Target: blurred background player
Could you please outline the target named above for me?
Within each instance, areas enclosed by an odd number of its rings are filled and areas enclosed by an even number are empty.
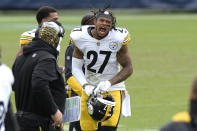
[[[57,12],[55,8],[48,6],[44,6],[40,8],[39,9],[36,14],[36,18],[38,25],[38,26],[44,22],[52,20],[56,20],[57,21],[59,17]],[[25,32],[21,35],[20,42],[20,48],[18,52],[16,57],[17,57],[22,54],[23,48],[26,45],[32,41],[32,40],[35,36],[36,29],[33,29],[33,30]]]
[[[13,66],[13,72],[15,80],[13,87],[15,94],[15,98],[17,111],[16,114],[21,130],[22,131],[51,131],[51,129],[59,127],[62,121],[62,114],[64,110],[65,106],[65,96],[66,96],[63,77],[62,76],[58,69],[57,58],[59,53],[57,48],[61,41],[64,36],[64,29],[60,22],[54,21],[48,21],[42,23],[38,29],[35,38],[29,44],[24,47],[22,55],[16,58],[15,62]]]
[[[178,113],[174,116],[173,116],[172,120],[173,121],[163,126],[160,130],[161,131],[197,131],[197,78],[196,78],[193,83],[192,87],[190,91],[190,111],[188,112],[182,112]]]
[[[44,22],[52,20],[54,20],[58,21],[59,18],[57,10],[55,8],[48,6],[44,6],[40,8],[39,9],[36,14],[36,18],[38,25],[38,26]],[[36,29],[33,29],[33,30],[25,32],[21,35],[20,42],[20,48],[16,56],[17,57],[21,55],[23,51],[23,47],[31,42],[34,37],[35,37]],[[59,66],[60,71],[63,72],[64,68],[65,67]],[[60,51],[60,45],[58,45],[58,51]]]
[[[13,113],[10,101],[10,99],[12,88],[11,90],[12,85],[14,82],[14,77],[10,68],[5,65],[1,63],[1,48],[0,51],[0,131],[19,131],[19,128],[15,117]]]
[[[129,43],[131,39],[129,33],[126,29],[120,28],[116,28],[115,25],[116,21],[115,18],[111,12],[104,9],[95,12],[95,17],[94,26],[81,26],[83,27],[73,29],[70,35],[73,44],[76,46],[73,53],[72,64],[72,71],[73,75],[77,80],[83,88],[81,99],[81,111],[80,124],[83,131],[93,131],[98,129],[98,121],[93,120],[90,116],[88,112],[87,103],[88,97],[94,93],[98,94],[107,92],[112,95],[115,100],[116,104],[113,115],[112,114],[111,118],[101,123],[100,131],[116,131],[117,129],[121,111],[121,92],[125,90],[125,86],[124,81],[132,74],[133,70],[131,60],[129,53],[127,44]],[[85,65],[85,76],[82,69],[82,68],[83,65]],[[120,71],[120,64],[123,67]]]
[[[82,93],[82,89],[81,85],[80,85],[72,74],[72,55],[75,47],[70,41],[69,45],[66,50],[65,57],[65,75],[66,83],[68,86],[67,90],[67,94],[68,98],[74,96],[79,95],[80,97]],[[82,18],[81,22],[81,26],[86,25],[93,25],[94,23],[95,16],[93,15],[86,15]],[[80,125],[80,121],[75,121],[77,122],[71,122],[69,125],[69,131],[81,131]]]

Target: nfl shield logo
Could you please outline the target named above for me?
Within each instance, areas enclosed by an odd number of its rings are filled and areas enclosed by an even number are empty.
[[[100,46],[100,42],[97,42],[97,46]]]

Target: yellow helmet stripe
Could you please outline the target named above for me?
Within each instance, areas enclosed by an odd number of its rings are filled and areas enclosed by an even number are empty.
[[[107,117],[109,113],[110,107],[108,104],[107,107],[105,115],[101,121],[104,121]]]

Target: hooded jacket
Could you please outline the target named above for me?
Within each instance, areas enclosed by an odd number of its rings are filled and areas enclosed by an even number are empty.
[[[170,122],[163,126],[160,130],[161,131],[197,131],[197,100],[190,100],[190,112],[182,112],[178,113],[173,117],[172,122]]]
[[[25,46],[23,50],[23,54],[17,58],[12,68],[15,79],[15,82],[13,86],[13,90],[15,91],[15,98],[17,111],[31,112],[45,117],[49,117],[57,112],[58,108],[63,114],[65,103],[65,97],[66,97],[63,78],[60,72],[59,73],[59,68],[57,64],[57,59],[58,53],[56,49],[52,46],[38,38],[34,38],[31,43]]]

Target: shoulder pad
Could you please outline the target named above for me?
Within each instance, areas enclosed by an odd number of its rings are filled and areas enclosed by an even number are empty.
[[[31,37],[32,38],[33,37],[34,39],[35,35],[36,29],[32,29],[34,30],[24,32],[21,36],[21,38],[25,37],[23,38],[27,37]]]
[[[71,31],[70,36],[72,44],[73,44],[73,42],[79,39],[82,33],[82,27],[77,27],[75,28]]]
[[[127,29],[118,27],[113,30],[117,33],[118,33],[118,34],[117,38],[118,37],[121,39],[122,43],[122,45],[126,45],[127,44],[131,41],[131,37]]]
[[[32,40],[35,36],[36,29],[33,29],[33,30],[25,32],[21,35],[20,40],[20,44],[23,45],[27,44],[32,41]]]
[[[87,28],[90,26],[79,26],[81,27],[77,27],[72,30],[70,36],[72,44],[76,45],[77,42],[82,38],[82,34],[87,32]]]

